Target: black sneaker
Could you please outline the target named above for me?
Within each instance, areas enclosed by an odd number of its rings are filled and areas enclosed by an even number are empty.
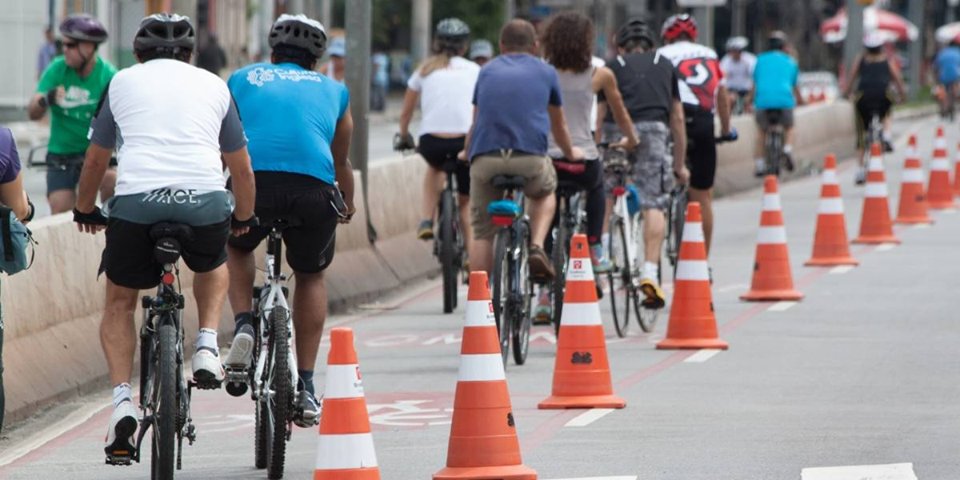
[[[793,172],[795,168],[795,164],[791,153],[783,152],[783,160],[785,169],[789,172]]]
[[[889,153],[894,151],[893,145],[887,139],[883,139],[882,142],[883,147],[885,152]]]
[[[302,428],[310,428],[319,424],[321,412],[321,408],[316,398],[306,390],[304,389],[298,391],[297,408],[298,411],[293,423]]]
[[[859,166],[855,174],[855,185],[863,185],[866,183],[867,171],[865,166]]]

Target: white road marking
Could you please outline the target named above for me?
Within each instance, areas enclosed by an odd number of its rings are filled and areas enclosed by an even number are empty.
[[[588,425],[614,411],[614,409],[604,408],[593,408],[583,413],[572,419],[565,424],[565,427],[583,427]]]
[[[945,209],[939,210],[939,213],[945,214],[949,214],[951,215],[957,213],[957,210],[954,208],[948,208],[950,209]]]
[[[785,311],[796,305],[799,302],[793,301],[780,301],[771,306],[766,310],[773,312],[780,312]]]
[[[912,463],[901,463],[899,464],[832,467],[804,468],[801,472],[801,480],[919,480],[913,470]]]
[[[844,274],[849,272],[855,268],[855,266],[849,265],[844,265],[835,267],[829,271],[829,274],[836,274],[834,275]]]
[[[701,363],[705,362],[722,351],[723,350],[717,349],[702,349],[690,356],[685,359],[684,362],[689,363]]]
[[[86,422],[98,413],[107,408],[102,402],[93,402],[80,406],[61,420],[20,442],[20,446],[14,446],[9,450],[0,454],[0,467],[10,464],[22,457],[42,447],[49,442],[63,435]]]
[[[895,248],[896,248],[897,244],[891,243],[885,243],[878,246],[877,246],[875,250],[880,252],[885,251],[889,251]]]
[[[575,478],[553,479],[554,480],[637,480],[638,476],[604,476],[602,477],[579,477]]]
[[[927,223],[921,223],[923,224],[918,224],[913,227],[915,229],[926,229],[931,228],[931,224]]]
[[[717,289],[717,292],[720,293],[736,290],[739,290],[744,289],[749,287],[749,285],[745,284],[733,284],[731,285],[725,286]]]

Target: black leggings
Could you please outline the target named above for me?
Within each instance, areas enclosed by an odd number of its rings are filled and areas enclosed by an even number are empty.
[[[557,175],[558,181],[569,181],[577,183],[582,190],[586,191],[586,201],[587,231],[588,241],[591,245],[600,243],[605,212],[605,194],[603,186],[603,169],[602,162],[598,160],[587,160],[586,165],[586,170],[579,174],[574,174],[561,169],[557,169]],[[554,217],[555,224],[559,217]]]

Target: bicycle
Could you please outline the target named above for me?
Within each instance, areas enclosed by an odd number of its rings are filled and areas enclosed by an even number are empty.
[[[448,157],[443,164],[443,170],[446,176],[445,186],[441,193],[437,208],[438,227],[437,234],[434,238],[433,253],[441,264],[443,287],[443,313],[451,313],[456,309],[458,301],[458,285],[467,279],[467,275],[463,267],[464,263],[465,248],[459,213],[458,191],[455,175],[459,161],[454,154]],[[405,139],[396,133],[394,140],[394,149],[402,152],[416,149],[411,139]],[[457,277],[463,273],[462,280]]]
[[[785,127],[781,121],[785,110],[777,109],[770,109],[765,111],[768,124],[765,137],[765,161],[766,169],[764,175],[771,175],[780,176],[781,167],[785,167],[788,171],[792,171],[793,167],[783,149],[785,141]]]
[[[49,170],[57,170],[64,171],[71,167],[82,166],[84,159],[84,154],[64,156],[66,155],[54,155],[58,158],[52,161],[47,155],[47,145],[35,145],[29,148],[27,159],[27,166],[31,168],[41,168]],[[110,158],[109,167],[114,169],[118,165],[116,156],[114,155]]]
[[[531,314],[534,291],[528,265],[530,238],[529,219],[524,212],[524,196],[522,191],[526,184],[526,179],[521,176],[497,175],[490,180],[494,187],[505,192],[503,199],[492,202],[487,207],[493,224],[499,228],[495,236],[493,274],[491,280],[493,288],[493,303],[503,363],[507,364],[511,342],[513,345],[513,357],[516,365],[525,364],[529,347],[530,330],[532,321]]]
[[[132,461],[141,462],[140,452],[147,430],[152,430],[151,447],[151,479],[173,479],[175,470],[182,469],[183,438],[188,439],[190,446],[196,441],[196,430],[190,414],[190,401],[193,388],[212,389],[219,388],[219,384],[198,385],[195,381],[186,382],[182,373],[184,359],[182,314],[185,299],[180,292],[178,261],[181,255],[180,245],[193,239],[193,229],[188,225],[173,223],[158,223],[151,227],[149,235],[155,244],[154,256],[162,266],[161,280],[155,296],[145,296],[140,300],[145,314],[140,331],[140,408],[144,414],[138,434],[134,452],[113,452],[107,455],[106,463],[113,465],[130,465]]]
[[[286,445],[292,434],[292,421],[303,412],[297,411],[296,400],[296,388],[299,379],[295,354],[292,348],[292,314],[287,299],[289,292],[285,284],[287,277],[282,271],[282,234],[285,229],[300,226],[300,220],[292,217],[279,217],[272,222],[267,244],[266,257],[266,278],[264,284],[253,289],[254,334],[254,345],[251,365],[241,369],[225,366],[227,392],[233,396],[243,396],[250,387],[252,399],[256,402],[255,413],[255,466],[259,469],[267,468],[270,479],[282,478],[284,468]]]
[[[556,190],[557,204],[556,223],[552,231],[551,262],[556,273],[550,287],[552,310],[551,321],[554,327],[555,334],[559,335],[565,289],[565,280],[569,257],[569,248],[573,235],[585,230],[586,214],[579,184],[573,181],[559,180]],[[571,162],[559,160],[554,160],[555,169],[564,169],[570,173],[579,174],[584,172],[587,166],[582,162]]]

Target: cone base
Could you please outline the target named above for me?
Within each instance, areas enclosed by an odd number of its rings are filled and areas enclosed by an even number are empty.
[[[822,266],[826,267],[831,266],[843,266],[847,265],[854,266],[859,266],[859,261],[849,256],[844,257],[811,258],[803,264],[806,266]]]
[[[321,470],[315,470],[313,480],[380,480],[380,473],[378,467],[370,467],[364,468],[349,469]]]
[[[906,224],[910,225],[919,224],[933,224],[934,220],[929,217],[897,217],[894,221],[894,223],[899,224]]]
[[[804,294],[795,290],[781,290],[759,291],[752,290],[740,296],[740,299],[744,301],[756,301],[760,302],[765,301],[796,301],[801,300],[804,296]]]
[[[729,347],[728,343],[718,338],[695,338],[685,339],[681,338],[675,339],[667,338],[657,344],[656,348],[660,350],[673,349],[714,349],[727,350]]]
[[[625,400],[615,395],[593,395],[591,396],[551,396],[542,401],[538,405],[538,409],[569,409],[592,408],[624,408],[626,404]]]
[[[878,236],[861,236],[856,238],[852,240],[852,243],[857,244],[863,244],[872,245],[890,243],[896,244],[900,244],[902,242],[898,238],[892,235],[882,235]]]
[[[537,480],[537,472],[527,466],[522,465],[502,466],[476,467],[446,467],[433,475],[433,480],[447,480],[462,479],[485,480]]]
[[[953,209],[957,208],[957,204],[953,201],[937,202],[928,201],[928,209],[939,210]]]

